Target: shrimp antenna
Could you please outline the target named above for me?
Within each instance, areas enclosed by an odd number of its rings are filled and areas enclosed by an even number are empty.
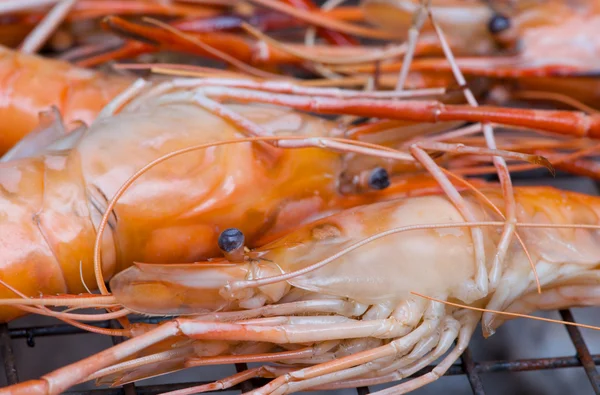
[[[28,35],[20,46],[20,51],[28,54],[37,52],[46,42],[66,17],[75,4],[77,0],[63,0],[58,2],[44,18]]]
[[[84,278],[83,273],[83,263],[80,259],[79,267],[80,279],[84,287],[89,294],[92,294],[92,292],[87,285]]]
[[[565,104],[570,106],[581,111],[585,112],[589,114],[599,114],[600,110],[598,110],[587,105],[579,100],[575,99],[563,94],[551,92],[537,91],[533,91],[528,90],[511,93],[511,95],[516,98],[529,99],[550,100]]]
[[[113,312],[105,314],[76,314],[64,312],[57,312],[49,309],[45,306],[48,305],[55,305],[51,303],[58,299],[52,299],[43,301],[43,303],[50,302],[45,305],[36,303],[42,299],[33,299],[29,298],[11,285],[0,279],[0,284],[8,289],[18,295],[22,299],[4,299],[0,301],[0,305],[14,305],[15,307],[27,312],[44,316],[53,317],[83,330],[94,333],[113,336],[124,336],[131,337],[129,333],[122,330],[101,328],[79,322],[77,321],[103,321],[122,317],[131,313],[128,309],[123,309]]]
[[[222,78],[255,79],[260,79],[256,77],[251,77],[246,74],[238,72],[203,66],[181,64],[159,63],[146,63],[142,64],[132,63],[120,63],[112,65],[112,68],[116,70],[149,70],[153,73],[158,74],[162,74],[174,76],[203,78],[208,77]]]
[[[331,56],[316,54],[312,54],[309,52],[278,41],[263,33],[249,24],[242,22],[241,27],[256,38],[264,41],[276,48],[302,59],[330,65],[344,65],[361,64],[369,62],[376,62],[385,60],[396,57],[403,54],[407,51],[407,47],[405,43],[401,44],[397,44],[385,49],[366,51],[362,54],[358,54],[350,56]]]
[[[293,7],[282,2],[271,0],[249,0],[250,3],[254,3],[292,16],[310,24],[327,29],[362,37],[375,39],[386,40],[402,38],[398,34],[387,32],[383,30],[353,24],[331,18],[327,16]]]
[[[456,180],[461,182],[474,192],[477,196],[489,205],[502,219],[507,219],[504,215],[496,205],[486,196],[473,185],[463,178],[459,176],[448,170],[442,168],[442,171]],[[536,282],[537,292],[541,294],[541,286],[536,266],[526,246],[524,241],[521,237],[519,232],[515,231],[515,235],[523,249],[531,268]]]
[[[259,69],[249,65],[232,56],[225,53],[205,43],[200,40],[173,27],[167,24],[152,18],[145,17],[141,19],[149,23],[157,26],[180,38],[181,38],[193,44],[223,61],[250,75],[265,78],[278,80],[285,79],[291,79],[277,74],[270,73]]]

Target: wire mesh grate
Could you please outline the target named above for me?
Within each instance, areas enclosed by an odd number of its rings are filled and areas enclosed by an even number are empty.
[[[512,360],[475,361],[468,347],[461,358],[461,363],[454,364],[444,376],[466,375],[474,395],[482,395],[486,394],[481,375],[490,373],[503,372],[517,372],[566,368],[583,367],[592,388],[595,394],[600,394],[600,377],[596,366],[600,364],[600,354],[591,354],[578,328],[574,326],[566,326],[571,341],[576,351],[575,356]],[[20,381],[12,345],[13,339],[21,339],[25,338],[30,346],[35,346],[35,338],[40,337],[82,334],[87,332],[67,325],[56,325],[25,328],[10,328],[4,323],[0,328],[0,348],[2,355],[7,383],[14,384]],[[180,383],[153,385],[139,385],[129,384],[120,388],[71,391],[64,393],[70,395],[146,395],[157,394],[184,388],[195,385],[207,384],[207,381],[191,383]],[[227,391],[239,390],[246,392],[267,383],[268,379],[253,379],[228,389]],[[560,314],[565,321],[575,322],[573,315],[570,310],[561,310]],[[430,372],[436,367],[432,365],[425,368],[411,377],[416,377]],[[369,387],[356,388],[358,395],[365,395],[369,393]],[[114,321],[98,323],[100,327],[117,327]],[[235,364],[237,372],[247,369],[246,364]],[[112,340],[116,344],[124,340],[116,338]]]

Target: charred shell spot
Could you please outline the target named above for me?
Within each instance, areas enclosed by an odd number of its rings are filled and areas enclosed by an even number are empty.
[[[312,230],[312,238],[315,240],[324,240],[334,238],[341,236],[341,231],[335,225],[329,224],[323,224],[315,226]]]
[[[497,14],[492,17],[488,23],[488,29],[491,34],[497,34],[509,29],[511,27],[511,23],[509,18],[501,14]]]
[[[230,228],[223,231],[220,235],[218,239],[218,245],[221,250],[225,252],[231,252],[239,248],[243,247],[245,239],[244,235],[239,229],[235,228]]]
[[[371,172],[368,183],[371,188],[377,190],[381,190],[386,188],[390,186],[389,174],[384,168],[378,167]]]

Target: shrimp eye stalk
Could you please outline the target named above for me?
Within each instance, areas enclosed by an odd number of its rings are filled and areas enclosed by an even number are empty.
[[[378,167],[372,171],[369,177],[368,184],[370,188],[377,190],[382,190],[388,188],[390,185],[390,181],[388,172],[384,168]]]
[[[245,251],[244,246],[245,238],[243,233],[239,229],[235,228],[230,228],[223,231],[219,236],[218,241],[218,245],[221,251],[224,255],[230,262],[244,262]]]
[[[376,167],[373,169],[365,170],[361,171],[357,174],[342,173],[340,177],[340,192],[343,194],[348,194],[365,193],[371,191],[379,191],[388,188],[391,184],[388,171],[382,167]]]
[[[511,23],[509,18],[501,14],[497,14],[492,17],[488,23],[488,29],[490,33],[495,35],[503,32],[511,28]]]

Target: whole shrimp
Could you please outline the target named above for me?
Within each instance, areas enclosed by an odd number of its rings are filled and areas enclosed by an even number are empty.
[[[0,87],[0,92],[5,92],[0,107],[0,114],[5,121],[0,129],[0,153],[5,152],[26,134],[33,130],[39,122],[39,114],[47,110],[52,106],[56,107],[67,124],[76,121],[81,121],[89,124],[103,107],[134,82],[133,78],[102,73],[73,66],[66,62],[48,59],[33,55],[22,54],[5,48],[0,47],[1,58],[5,65],[0,70],[5,70]],[[431,117],[399,114],[395,116],[386,113],[387,117],[404,120],[431,122]],[[442,87],[419,93],[422,95],[429,96],[446,92]],[[557,131],[556,127],[549,127],[548,122],[544,121],[537,126],[544,131]],[[423,102],[415,106],[414,114],[422,113],[424,107],[428,107],[432,104]],[[566,122],[576,122],[575,118],[565,115]],[[468,114],[463,120],[471,120],[479,117]],[[569,127],[562,127],[558,133],[568,133]],[[578,135],[582,133],[578,126],[572,133]],[[594,130],[593,122],[587,130]],[[365,111],[360,111],[364,115],[368,103],[364,104]],[[31,91],[38,92],[35,96],[31,96]],[[511,124],[520,125],[515,119]],[[519,112],[513,112],[516,117]],[[20,68],[15,68],[16,63]]]
[[[93,121],[102,108],[134,82],[134,78],[103,73],[73,66],[66,62],[19,53],[0,46],[0,59],[3,64],[0,68],[0,90],[3,98],[0,102],[0,115],[4,121],[0,129],[0,154],[4,153],[39,124],[39,113],[46,111],[52,106],[57,108],[66,124],[81,121],[88,124]],[[430,94],[438,94],[444,92],[443,88],[430,90]],[[418,118],[409,119],[418,122]]]
[[[195,315],[144,328],[128,341],[34,380],[4,388],[0,394],[59,394],[75,384],[94,378],[116,379],[121,383],[198,365],[240,362],[273,362],[281,365],[251,369],[208,385],[176,392],[182,394],[224,389],[256,376],[276,378],[252,393],[269,394],[374,385],[403,379],[445,355],[434,371],[381,392],[403,394],[440,378],[464,350],[482,315],[484,332],[490,335],[503,321],[495,317],[504,310],[526,313],[538,309],[597,304],[600,252],[597,239],[600,220],[600,199],[546,187],[523,187],[514,189],[518,210],[518,227],[523,243],[513,241],[498,288],[481,299],[474,280],[478,266],[473,253],[477,242],[470,236],[469,227],[480,227],[485,234],[483,246],[491,257],[499,238],[498,227],[503,225],[502,212],[495,206],[503,200],[500,189],[490,188],[464,195],[478,222],[467,222],[453,204],[444,196],[406,198],[352,208],[303,226],[264,246],[245,253],[245,260],[222,260],[175,265],[137,263],[111,279],[112,301],[103,296],[102,303],[113,303],[143,314],[162,315]],[[229,230],[219,239],[232,253],[243,250],[242,232]],[[533,260],[543,291],[536,295],[536,280],[528,261]],[[38,304],[40,300],[2,300],[2,303]],[[93,307],[90,296],[80,302]],[[44,304],[61,304],[66,302],[46,300]]]
[[[504,89],[511,91],[519,98],[519,91],[532,90],[564,94],[594,107],[600,95],[600,86],[595,76],[596,70],[596,60],[600,54],[600,43],[598,37],[600,22],[600,8],[596,4],[596,8],[583,15],[574,14],[564,18],[558,23],[527,28],[519,37],[517,53],[495,57],[467,58],[457,59],[457,64],[469,78],[486,77],[499,81],[505,85]],[[424,60],[422,63],[414,65],[416,71],[433,70],[434,65]]]
[[[499,86],[520,98],[521,91],[532,90],[564,95],[593,106],[597,100],[600,90],[595,74],[596,60],[600,51],[598,44],[598,32],[600,9],[596,1],[566,2],[545,1],[519,2],[513,7],[502,7],[508,9],[507,14],[494,13],[487,25],[481,22],[473,25],[483,29],[487,27],[487,34],[466,35],[459,40],[470,49],[476,47],[467,38],[484,42],[494,41],[508,49],[495,51],[494,56],[483,52],[479,54],[460,52],[460,47],[453,40],[453,32],[461,31],[460,9],[457,5],[434,1],[430,9],[448,36],[448,45],[459,54],[456,64],[471,82],[487,78],[495,82],[492,86]],[[391,2],[387,0],[366,1],[367,9],[373,8],[373,19],[392,15],[393,11],[405,13],[410,9],[412,15],[417,15],[424,21],[425,8],[420,8],[411,2]],[[411,63],[412,57],[408,57],[412,72],[423,74],[433,73],[441,78],[452,70],[450,64],[443,58],[416,59]],[[403,63],[391,61],[378,67],[385,79],[404,67]],[[355,66],[349,65],[332,69],[345,73],[374,71],[374,65]],[[420,25],[414,24],[411,39],[428,40],[427,31],[424,26],[424,37],[419,37]],[[543,98],[542,92],[522,92],[529,97]],[[487,6],[480,2],[478,6],[483,11]],[[547,98],[559,97],[548,93]],[[466,14],[474,18],[477,13]],[[389,12],[380,12],[380,7]],[[467,27],[472,25],[464,22]]]
[[[47,111],[52,107],[56,108],[67,125],[80,121],[89,124],[93,121],[101,110],[135,81],[132,77],[100,72],[74,66],[68,62],[44,58],[40,56],[20,53],[0,46],[0,116],[3,120],[0,130],[0,155],[5,153],[27,134],[34,130],[40,121],[39,114]],[[437,89],[431,92],[441,93],[444,89]]]

